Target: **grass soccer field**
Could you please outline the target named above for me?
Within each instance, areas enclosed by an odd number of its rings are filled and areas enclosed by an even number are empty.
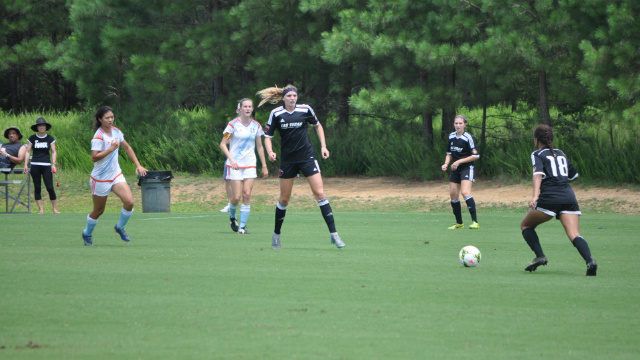
[[[347,212],[335,214],[339,232],[347,246],[340,250],[331,245],[326,227],[319,212],[288,212],[283,229],[281,250],[270,250],[273,212],[253,212],[249,224],[250,235],[237,235],[230,230],[226,213],[134,214],[126,228],[133,242],[124,244],[113,230],[118,214],[105,213],[94,232],[94,247],[84,247],[80,236],[86,214],[0,215],[3,229],[0,239],[0,359],[534,359],[640,359],[640,249],[638,216],[593,214],[582,216],[581,230],[600,266],[597,277],[585,277],[585,264],[557,221],[551,221],[537,229],[550,264],[531,274],[523,269],[534,257],[518,231],[522,213],[500,212],[481,215],[481,230],[446,230],[453,217],[448,213],[370,213]],[[457,259],[460,248],[475,244],[482,252],[482,262],[477,268],[464,268]]]

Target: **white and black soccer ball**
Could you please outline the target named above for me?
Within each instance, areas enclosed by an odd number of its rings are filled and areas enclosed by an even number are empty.
[[[462,264],[466,267],[474,267],[478,265],[481,261],[482,257],[480,250],[473,246],[469,245],[462,248],[459,253],[459,259]]]

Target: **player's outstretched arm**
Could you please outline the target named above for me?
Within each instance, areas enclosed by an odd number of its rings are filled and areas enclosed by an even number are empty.
[[[136,166],[136,173],[140,175],[145,176],[148,170],[145,168],[141,166],[140,162],[139,162],[135,153],[131,146],[125,141],[127,140],[123,140],[121,144],[121,148],[122,146],[129,157]]]

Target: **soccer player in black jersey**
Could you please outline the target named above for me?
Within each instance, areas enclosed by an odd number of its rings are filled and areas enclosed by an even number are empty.
[[[451,206],[456,219],[456,223],[448,229],[463,229],[464,225],[462,220],[461,209],[461,205],[459,199],[461,192],[465,201],[472,219],[469,229],[479,229],[479,225],[477,221],[476,207],[475,202],[471,194],[471,190],[474,179],[474,169],[473,162],[480,157],[472,135],[465,131],[467,120],[463,115],[457,115],[454,120],[455,131],[449,135],[448,146],[445,161],[441,168],[445,172],[451,162],[451,172],[449,177]]]
[[[267,102],[274,104],[283,101],[284,105],[276,108],[271,111],[265,130],[265,145],[270,161],[275,161],[277,156],[272,147],[272,139],[277,129],[280,135],[281,161],[279,173],[280,183],[280,196],[275,212],[275,227],[272,239],[272,249],[279,249],[281,229],[290,197],[292,192],[295,177],[301,172],[306,178],[317,201],[324,219],[330,231],[330,241],[339,248],[346,246],[337,233],[331,206],[324,193],[323,183],[314,149],[308,137],[308,125],[315,127],[321,146],[321,154],[324,159],[329,158],[329,152],[326,147],[324,131],[313,110],[310,106],[297,104],[298,95],[297,88],[292,85],[288,85],[283,88],[272,87],[261,90],[257,94],[263,98],[258,107]]]
[[[588,244],[580,234],[579,227],[579,217],[581,213],[574,193],[569,183],[577,178],[578,174],[572,164],[563,152],[553,147],[554,134],[550,126],[540,125],[534,131],[534,142],[538,150],[530,154],[533,167],[533,195],[528,204],[530,209],[521,222],[522,235],[529,246],[537,256],[525,270],[531,272],[536,270],[539,266],[548,264],[547,258],[542,250],[535,228],[539,225],[555,217],[560,220],[568,237],[585,261],[587,266],[586,276],[595,276],[598,266],[592,257]]]

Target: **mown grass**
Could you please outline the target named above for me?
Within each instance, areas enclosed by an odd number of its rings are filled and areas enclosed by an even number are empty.
[[[557,221],[540,227],[539,234],[550,263],[533,274],[522,270],[533,256],[521,237],[518,225],[522,214],[500,213],[485,215],[482,230],[447,231],[450,213],[336,212],[336,222],[347,247],[339,250],[329,243],[326,227],[319,213],[288,211],[283,230],[281,251],[270,250],[273,212],[252,212],[250,223],[251,235],[243,236],[230,232],[226,215],[218,212],[157,214],[136,213],[126,228],[134,241],[124,244],[112,230],[118,214],[104,214],[94,232],[94,247],[83,247],[80,232],[84,226],[85,214],[11,216],[11,236],[0,236],[0,357],[8,359],[256,359],[444,359],[472,357],[476,359],[548,358],[553,359],[630,359],[639,357],[640,288],[637,281],[640,252],[635,236],[640,228],[630,215],[584,215],[581,229],[601,267],[596,278],[586,278],[584,262],[568,241]],[[481,249],[484,258],[477,268],[463,268],[456,257],[460,248],[471,243]]]

